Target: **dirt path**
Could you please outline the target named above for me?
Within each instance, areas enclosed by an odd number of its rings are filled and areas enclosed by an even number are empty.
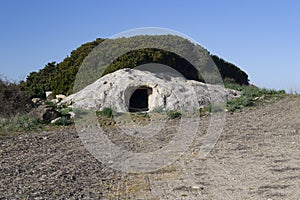
[[[21,133],[14,136],[0,137],[0,157],[1,161],[0,170],[0,199],[136,199],[300,199],[300,97],[287,97],[274,103],[233,113],[227,115],[224,131],[215,147],[205,159],[199,159],[196,154],[200,140],[196,139],[187,154],[179,159],[172,165],[155,173],[139,174],[128,174],[115,171],[106,167],[98,161],[84,148],[75,130],[71,128],[47,132],[29,133]],[[209,120],[209,116],[201,118],[201,127],[207,127]],[[206,134],[200,131],[198,135]]]

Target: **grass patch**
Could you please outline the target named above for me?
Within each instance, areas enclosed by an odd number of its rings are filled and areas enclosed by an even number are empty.
[[[23,114],[25,115],[18,115],[11,117],[2,119],[0,123],[0,133],[2,133],[2,134],[14,131],[31,131],[41,129],[44,125],[40,123],[39,122],[37,119],[30,119],[28,116],[28,114]]]

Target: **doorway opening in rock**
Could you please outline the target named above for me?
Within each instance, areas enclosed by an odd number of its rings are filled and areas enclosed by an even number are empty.
[[[147,87],[143,86],[138,88],[133,92],[133,93],[130,98],[129,103],[129,112],[138,112],[149,111],[149,97],[152,93],[152,88]]]

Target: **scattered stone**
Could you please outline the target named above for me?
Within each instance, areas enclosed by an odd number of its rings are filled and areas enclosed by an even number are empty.
[[[196,185],[194,186],[192,186],[191,189],[195,190],[199,190],[204,188]]]
[[[75,117],[75,113],[71,111],[72,112],[68,112],[69,116],[70,114],[70,119],[74,119]]]
[[[58,117],[58,118],[51,120],[51,122],[49,123],[54,124],[60,120],[61,120],[62,117]]]
[[[265,99],[265,96],[264,95],[260,97],[255,97],[254,100],[259,100],[260,101]]]
[[[66,98],[66,96],[62,94],[58,94],[57,96],[56,94],[56,99],[58,99],[60,101]]]
[[[47,101],[48,100],[52,100],[53,98],[52,94],[54,93],[51,91],[47,91],[45,92],[46,96]]]
[[[39,105],[41,104],[41,99],[39,98],[33,98],[31,101],[34,103],[32,104]]]

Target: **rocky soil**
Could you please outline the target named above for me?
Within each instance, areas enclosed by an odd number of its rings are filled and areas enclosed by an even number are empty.
[[[210,117],[206,116],[202,117],[200,122],[201,128],[189,150],[173,164],[156,172],[133,174],[117,171],[109,168],[92,156],[84,147],[74,127],[63,128],[56,130],[25,133],[13,133],[0,137],[0,199],[190,199],[300,199],[300,97],[289,96],[275,102],[227,114],[223,132],[216,145],[207,157],[200,159],[197,155],[201,136],[206,132]],[[172,127],[177,126],[176,120],[168,122],[168,130],[170,134],[162,133],[160,139],[163,145],[172,135]],[[117,143],[121,141],[115,127],[105,127],[109,137]],[[145,151],[144,147],[150,144],[133,145],[136,151]],[[130,148],[131,143],[126,142],[126,148]]]

